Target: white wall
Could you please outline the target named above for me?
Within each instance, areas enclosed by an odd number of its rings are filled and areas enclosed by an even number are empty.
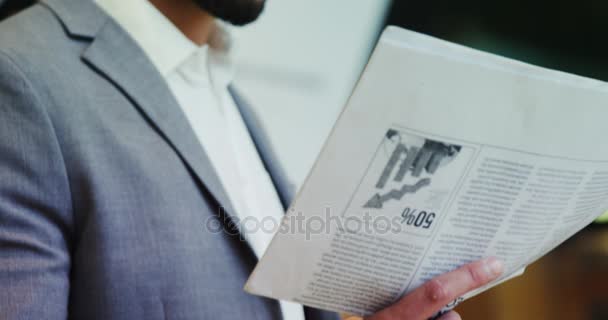
[[[305,178],[365,64],[381,28],[389,0],[267,0],[267,7],[261,18],[254,24],[238,30],[235,35],[238,67],[235,82],[239,89],[256,108],[269,132],[281,162],[285,164],[289,176],[300,184]]]

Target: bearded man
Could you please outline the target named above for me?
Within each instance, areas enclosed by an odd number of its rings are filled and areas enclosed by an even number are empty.
[[[262,232],[243,234],[236,223],[246,218],[261,219],[268,216],[280,219],[288,203],[285,176],[255,115],[232,85],[231,39],[225,24],[244,25],[256,19],[264,7],[264,0],[43,0],[0,23],[0,319],[215,319],[261,319],[316,320],[336,318],[335,314],[246,294],[242,286],[273,235]],[[496,278],[501,271],[500,262],[491,259],[477,262],[436,279],[373,316],[379,319],[424,320],[457,296]],[[455,312],[444,315],[444,319],[459,319]]]

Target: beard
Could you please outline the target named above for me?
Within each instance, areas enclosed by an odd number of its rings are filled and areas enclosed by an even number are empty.
[[[198,6],[215,17],[237,26],[242,26],[250,23],[256,20],[264,9],[265,0],[193,0]]]

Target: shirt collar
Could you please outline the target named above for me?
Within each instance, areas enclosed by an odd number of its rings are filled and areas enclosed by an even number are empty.
[[[95,0],[97,4],[117,22],[140,46],[164,78],[174,71],[201,48],[189,39],[166,17],[147,0]],[[230,35],[225,25],[217,21],[209,40],[211,58],[223,64],[229,65],[229,51],[231,44]]]

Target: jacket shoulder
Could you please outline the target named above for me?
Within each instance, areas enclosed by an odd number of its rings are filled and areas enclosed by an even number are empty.
[[[59,55],[66,51],[66,43],[71,42],[66,32],[61,23],[51,10],[42,4],[36,4],[19,13],[0,22],[0,50],[4,55],[9,56],[24,69],[30,69],[51,62],[48,57],[54,57]]]

